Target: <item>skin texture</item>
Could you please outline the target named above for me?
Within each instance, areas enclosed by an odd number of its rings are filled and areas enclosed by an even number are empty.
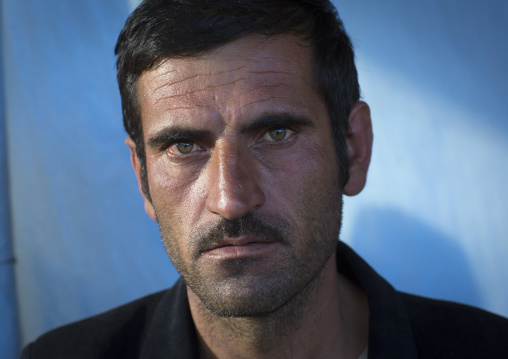
[[[366,346],[368,314],[365,296],[336,271],[335,245],[339,234],[342,202],[334,145],[325,104],[315,89],[311,69],[311,48],[293,36],[271,36],[249,35],[197,57],[165,60],[155,68],[142,74],[139,80],[138,90],[146,149],[146,160],[151,201],[145,198],[145,208],[150,217],[157,221],[168,254],[188,285],[189,303],[200,341],[200,350],[203,357],[332,357],[340,353],[347,357],[357,357]],[[352,130],[347,143],[351,161],[351,179],[343,190],[347,194],[356,194],[363,188],[369,161],[372,135],[367,104],[359,103],[353,109],[350,121]],[[140,184],[140,167],[133,140],[127,138],[133,165]]]

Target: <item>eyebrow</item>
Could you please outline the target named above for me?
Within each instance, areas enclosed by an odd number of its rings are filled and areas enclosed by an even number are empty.
[[[287,113],[281,114],[268,114],[261,117],[253,121],[241,126],[240,133],[244,133],[258,130],[270,127],[315,127],[315,125],[310,119],[301,116],[297,116]]]
[[[264,115],[255,120],[241,126],[240,129],[240,133],[245,133],[271,127],[315,127],[315,125],[312,121],[305,117],[292,115],[292,114],[282,113],[284,114],[270,114]],[[152,136],[147,141],[147,145],[152,148],[157,148],[167,144],[176,142],[180,140],[192,141],[196,139],[209,138],[213,137],[213,133],[208,130],[202,130],[184,127],[169,127],[161,130]]]
[[[162,146],[162,145],[175,142],[179,140],[186,140],[191,141],[198,138],[208,137],[212,137],[212,132],[207,130],[198,130],[189,128],[181,127],[175,127],[171,128],[165,128],[149,138],[147,141],[148,146],[154,148]]]

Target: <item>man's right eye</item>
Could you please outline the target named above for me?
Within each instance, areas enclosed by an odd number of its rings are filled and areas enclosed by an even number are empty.
[[[180,156],[187,155],[194,152],[199,150],[200,146],[196,145],[195,143],[189,142],[177,142],[169,147],[167,150],[171,156]]]

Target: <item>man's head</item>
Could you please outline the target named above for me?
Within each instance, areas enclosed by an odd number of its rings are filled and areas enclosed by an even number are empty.
[[[150,199],[145,160],[145,150],[137,87],[139,76],[168,58],[192,57],[248,34],[295,34],[311,46],[313,54],[313,72],[316,88],[326,104],[332,128],[339,167],[341,188],[347,183],[349,172],[349,164],[345,141],[345,136],[349,130],[348,117],[354,103],[358,101],[360,94],[352,46],[333,5],[327,0],[170,0],[152,0],[144,2],[132,13],[120,35],[116,47],[119,86],[122,99],[124,123],[127,132],[136,144],[136,151],[141,163],[142,189],[146,197]]]
[[[145,199],[145,210],[159,225],[163,242],[170,257],[192,291],[209,310],[221,316],[249,316],[264,315],[282,307],[309,286],[333,257],[341,221],[342,192],[355,195],[363,188],[370,155],[371,134],[368,105],[358,102],[358,88],[350,44],[328,3],[324,4],[335,27],[328,25],[327,30],[341,32],[340,48],[346,52],[347,61],[336,59],[337,45],[312,34],[327,35],[323,29],[316,31],[314,25],[320,18],[309,17],[316,2],[302,2],[297,8],[292,1],[281,8],[282,2],[266,2],[267,11],[260,1],[250,1],[251,10],[240,7],[241,1],[222,2],[190,1],[166,2],[154,1],[155,19],[146,13],[147,3],[143,3],[130,19],[119,40],[119,78],[132,163]],[[354,73],[349,77],[336,69],[333,61],[340,61]],[[148,46],[145,34],[155,29],[159,35],[152,38],[152,45]],[[154,41],[165,52],[153,52]],[[339,93],[324,90],[331,86]]]

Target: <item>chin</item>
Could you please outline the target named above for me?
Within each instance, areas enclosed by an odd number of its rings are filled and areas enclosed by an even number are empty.
[[[217,280],[207,276],[207,282],[185,281],[209,311],[215,315],[222,317],[265,317],[284,307],[302,292],[311,292],[310,288],[315,286],[310,285],[321,271],[324,264],[317,270],[297,273],[286,267],[275,269],[268,274],[243,274],[239,273]]]

